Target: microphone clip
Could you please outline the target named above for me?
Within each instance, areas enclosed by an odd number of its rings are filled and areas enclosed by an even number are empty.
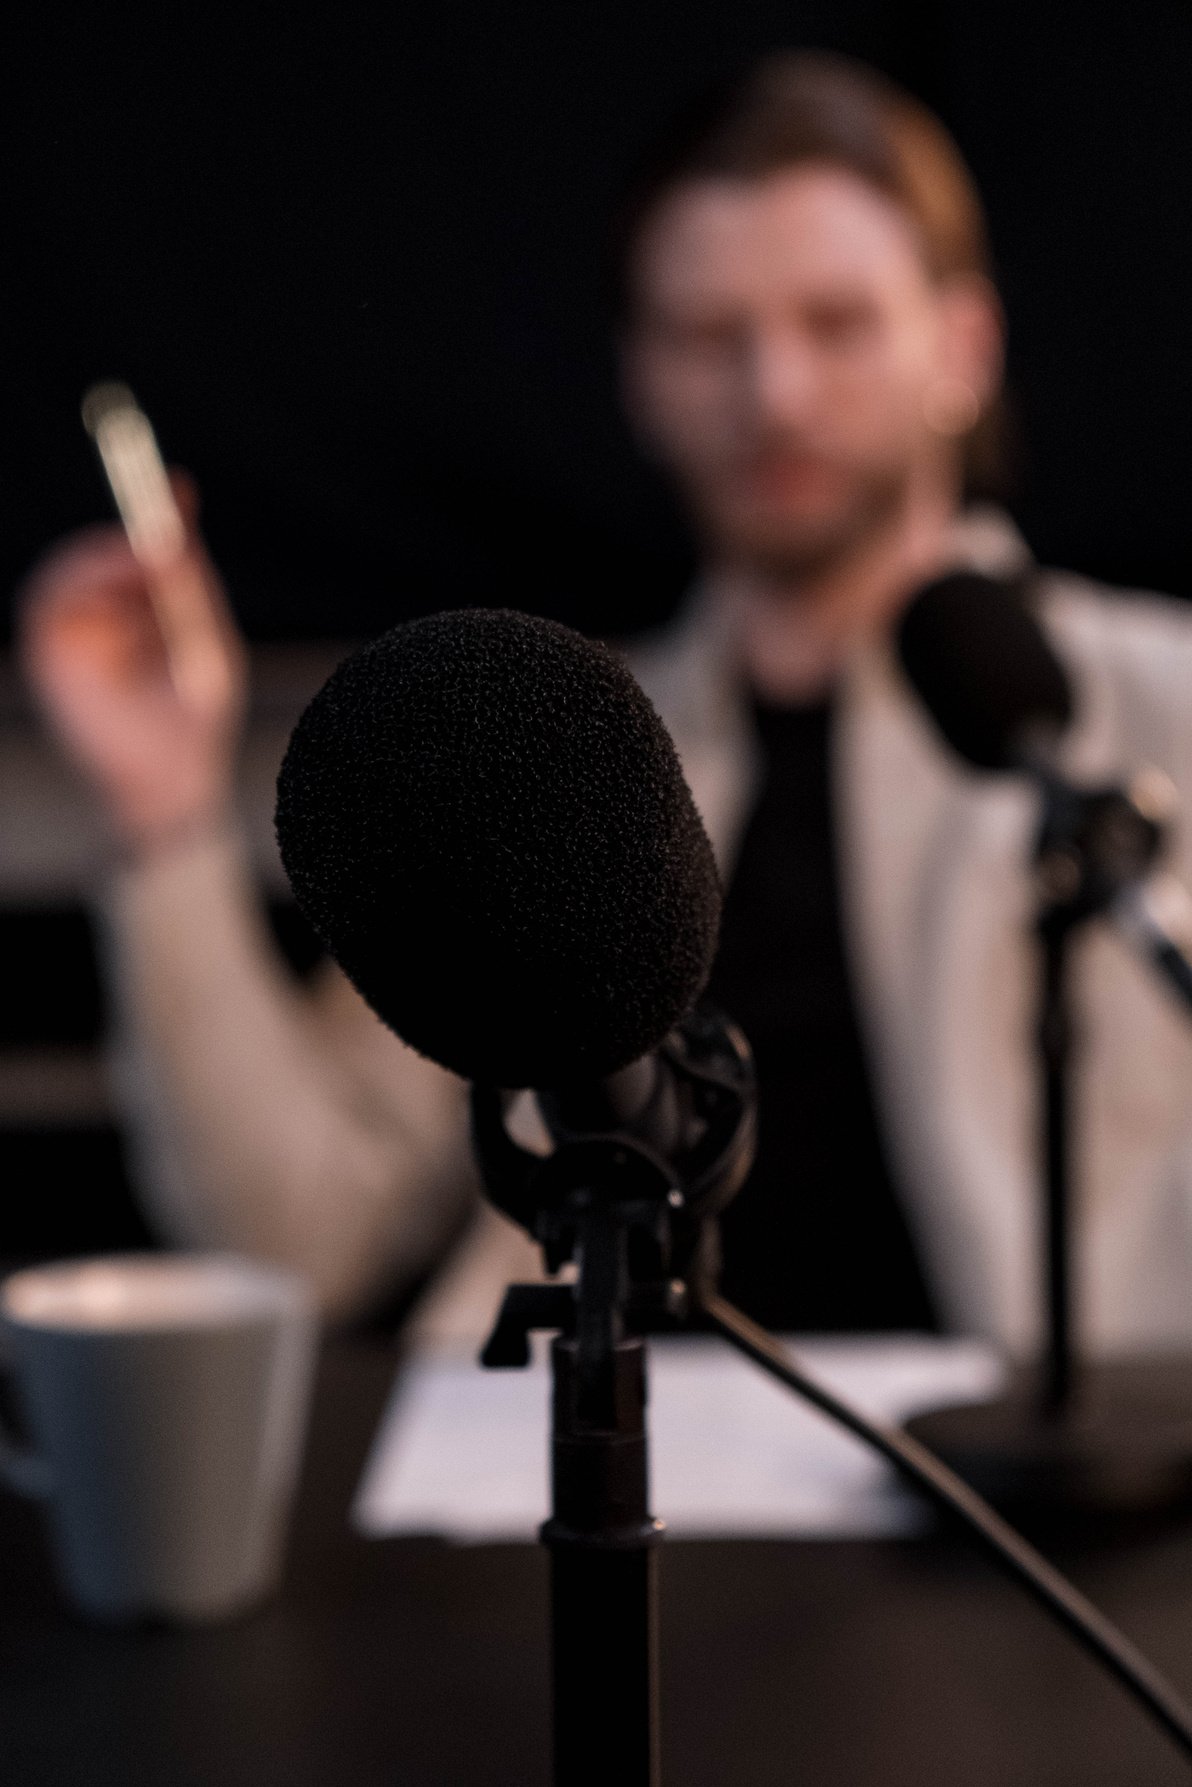
[[[514,1140],[507,1126],[510,1094],[478,1083],[471,1094],[474,1150],[490,1201],[539,1241],[551,1274],[574,1266],[574,1281],[547,1287],[513,1286],[484,1355],[486,1365],[525,1364],[528,1331],[540,1328],[578,1336],[585,1354],[604,1354],[621,1336],[677,1326],[699,1295],[713,1287],[719,1263],[715,1219],[742,1184],[752,1162],[756,1135],[755,1082],[751,1052],[741,1031],[710,1006],[700,1006],[641,1063],[654,1076],[636,1111],[618,1116],[605,1084],[539,1097],[554,1146],[542,1155]],[[574,1112],[590,1123],[608,1111],[613,1127],[574,1127]]]
[[[1035,846],[1035,874],[1040,897],[1039,928],[1067,930],[1105,912],[1150,874],[1163,851],[1175,803],[1174,789],[1160,771],[1144,770],[1126,786],[1077,787],[1052,773],[1036,769],[1043,796],[1043,811]]]

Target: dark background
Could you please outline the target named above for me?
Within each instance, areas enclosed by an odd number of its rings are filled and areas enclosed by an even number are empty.
[[[686,574],[681,530],[618,422],[603,284],[603,225],[617,187],[660,121],[695,90],[758,50],[798,42],[834,45],[878,62],[938,108],[956,133],[985,193],[1011,326],[1011,374],[1021,441],[1015,510],[1040,556],[1116,580],[1192,592],[1192,537],[1185,494],[1192,462],[1192,120],[1192,8],[1183,0],[1108,4],[799,4],[797,0],[655,0],[450,0],[386,9],[346,3],[309,10],[36,6],[7,44],[3,117],[3,425],[0,429],[0,585],[6,593],[51,537],[107,510],[78,418],[79,394],[99,376],[127,378],[155,420],[167,454],[200,478],[208,532],[244,623],[255,638],[363,634],[426,606],[498,598],[612,631],[664,614]]]
[[[0,647],[9,633],[11,593],[36,555],[60,533],[108,514],[107,498],[78,418],[82,390],[103,376],[127,379],[153,417],[167,455],[199,478],[209,538],[244,626],[257,641],[366,635],[418,610],[471,601],[511,603],[613,633],[663,617],[689,573],[681,527],[618,420],[602,249],[617,189],[664,119],[710,81],[768,47],[831,45],[877,62],[937,108],[955,132],[985,192],[1007,310],[1019,467],[1012,508],[1040,557],[1119,581],[1192,594],[1192,536],[1186,496],[1192,465],[1192,5],[1186,0],[1104,4],[800,4],[798,0],[489,0],[381,7],[70,6],[48,0],[0,36]],[[0,1259],[145,1241],[117,1131],[105,1115],[41,1117],[0,1112],[0,1185],[12,1189],[0,1227]],[[105,1014],[91,922],[81,889],[60,899],[0,905],[0,1067],[41,1074],[40,1061],[94,1062]],[[275,902],[270,917],[293,964],[309,964],[312,947],[293,911]]]

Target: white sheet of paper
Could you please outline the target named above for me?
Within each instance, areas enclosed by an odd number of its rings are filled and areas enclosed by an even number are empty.
[[[652,1509],[676,1536],[848,1537],[913,1531],[922,1519],[917,1505],[898,1490],[885,1463],[716,1339],[668,1338],[649,1342]],[[542,1347],[528,1370],[485,1372],[472,1358],[424,1356],[403,1371],[370,1456],[354,1509],[355,1524],[370,1537],[431,1532],[464,1543],[531,1540],[548,1510],[549,1365]],[[1004,1381],[1003,1367],[991,1349],[976,1341],[917,1337],[801,1338],[790,1346],[806,1369],[871,1417],[900,1422],[932,1406],[991,1397]]]

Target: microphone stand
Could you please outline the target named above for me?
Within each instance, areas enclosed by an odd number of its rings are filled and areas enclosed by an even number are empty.
[[[569,1787],[615,1781],[629,1787],[660,1787],[656,1549],[665,1527],[649,1513],[645,1343],[640,1335],[618,1335],[625,1292],[608,1281],[624,1263],[626,1230],[618,1218],[594,1202],[583,1230],[584,1265],[571,1309],[549,1296],[557,1287],[513,1286],[481,1359],[488,1369],[527,1364],[529,1329],[559,1327],[552,1344],[552,1511],[539,1536],[550,1552],[554,1780]]]
[[[551,1272],[572,1261],[575,1281],[510,1286],[481,1361],[492,1369],[527,1365],[531,1330],[553,1330],[552,1513],[540,1531],[551,1557],[554,1787],[659,1787],[656,1548],[664,1527],[648,1513],[645,1334],[702,1324],[877,1451],[919,1492],[962,1524],[1060,1625],[1124,1686],[1188,1758],[1192,1758],[1192,1709],[1131,1642],[973,1491],[903,1430],[873,1423],[801,1370],[775,1339],[719,1297],[718,1215],[742,1182],[752,1161],[755,1133],[754,1086],[748,1046],[739,1032],[710,1012],[696,1013],[659,1048],[657,1060],[673,1098],[657,1098],[638,1120],[592,1135],[554,1124],[554,1154],[539,1156],[513,1142],[505,1127],[505,1096],[494,1088],[473,1087],[473,1140],[492,1201],[541,1240]]]
[[[1070,977],[1070,945],[1075,923],[1066,905],[1051,905],[1040,912],[1036,929],[1040,955],[1040,999],[1036,1033],[1040,1069],[1043,1175],[1045,1190],[1045,1307],[1049,1318],[1040,1396],[1043,1410],[1052,1418],[1061,1416],[1071,1404],[1073,1381],[1073,1311],[1071,1214],[1072,1202],[1069,1095],[1074,1032]]]
[[[1041,1512],[1078,1509],[1099,1513],[1149,1512],[1192,1500],[1192,1366],[1180,1359],[1141,1359],[1093,1365],[1080,1359],[1073,1261],[1076,1253],[1071,1152],[1071,1072],[1079,1042],[1071,992],[1072,944],[1082,928],[1099,916],[1115,919],[1142,950],[1192,1018],[1192,968],[1173,932],[1162,926],[1148,894],[1148,877],[1163,848],[1168,791],[1163,779],[1147,773],[1130,788],[1076,789],[1035,761],[1026,763],[1043,787],[1043,812],[1035,853],[1039,903],[1034,927],[1039,971],[1035,1035],[1039,1077],[1039,1156],[1043,1203],[1042,1296],[1046,1319],[1044,1349],[1037,1371],[1020,1375],[1005,1397],[933,1411],[912,1420],[907,1430],[997,1504]],[[1180,893],[1173,883],[1159,884],[1159,892]]]
[[[490,1198],[542,1242],[549,1271],[573,1264],[574,1283],[510,1286],[481,1360],[488,1369],[526,1366],[532,1329],[552,1330],[552,1511],[539,1536],[550,1552],[554,1782],[561,1787],[660,1787],[656,1549],[665,1527],[649,1513],[645,1333],[679,1325],[686,1311],[686,1284],[699,1254],[715,1240],[706,1220],[734,1195],[752,1160],[754,1131],[753,1067],[743,1038],[712,1013],[694,1016],[658,1050],[655,1093],[634,1119],[617,1118],[615,1099],[602,1114],[598,1098],[539,1099],[558,1145],[546,1158],[521,1149],[506,1132],[504,1095],[492,1087],[473,1087],[473,1142]],[[615,1127],[573,1128],[601,1114]]]

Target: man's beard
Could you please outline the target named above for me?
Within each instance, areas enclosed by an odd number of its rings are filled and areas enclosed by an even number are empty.
[[[769,530],[728,525],[718,527],[713,517],[705,513],[700,530],[707,552],[721,560],[727,559],[797,598],[800,585],[819,580],[837,570],[893,526],[905,504],[911,474],[905,467],[872,476],[859,484],[851,501],[834,515],[802,525],[797,522],[784,529],[780,522]]]

